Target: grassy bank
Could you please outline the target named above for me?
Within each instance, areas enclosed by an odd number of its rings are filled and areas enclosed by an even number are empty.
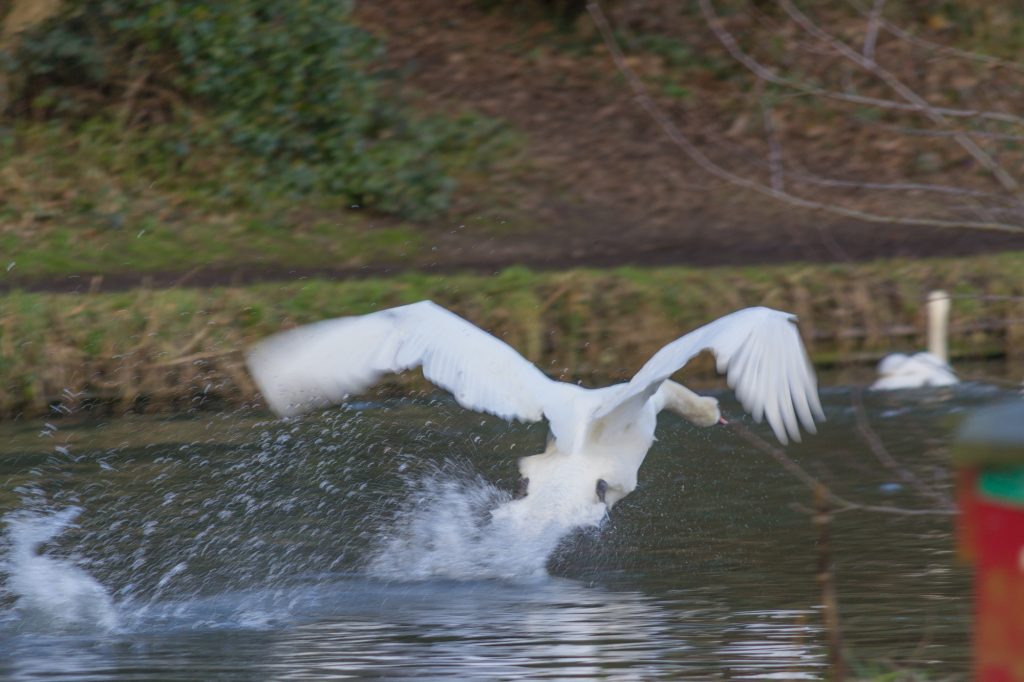
[[[65,0],[0,2],[0,265],[9,281],[38,281],[67,274],[184,271],[197,267],[351,267],[379,261],[401,265],[425,250],[423,225],[479,206],[500,205],[482,180],[514,165],[521,139],[504,124],[459,105],[432,107],[384,65],[385,45],[354,22],[351,2],[256,0],[214,5],[188,0],[161,2]]]
[[[223,147],[177,159],[167,152],[176,138],[174,125],[127,131],[95,121],[75,128],[59,124],[25,124],[14,127],[10,136],[0,135],[0,266],[8,279],[28,282],[82,271],[97,274],[157,271],[184,271],[194,267],[356,267],[376,262],[407,263],[426,252],[427,233],[417,224],[355,210],[348,198],[324,192],[301,196],[259,178],[251,159]],[[465,142],[483,145],[483,159],[514,149],[514,135],[487,127],[487,132],[466,130]],[[451,154],[446,162],[457,177],[468,177],[475,168],[470,159]]]
[[[981,357],[1019,354],[1024,333],[1024,252],[963,259],[892,261],[844,265],[791,265],[754,268],[580,270],[542,274],[514,267],[492,277],[476,275],[436,276],[408,274],[392,278],[339,282],[313,280],[239,288],[146,290],[104,294],[11,293],[0,299],[0,411],[5,417],[71,410],[94,404],[118,411],[239,403],[257,398],[243,363],[241,350],[258,338],[286,327],[334,316],[362,313],[427,298],[446,305],[506,340],[552,376],[587,381],[627,377],[664,343],[711,319],[740,307],[762,304],[796,312],[814,360],[820,365],[864,362],[895,348],[911,349],[924,346],[921,304],[928,289],[943,286],[954,295],[951,348],[954,357]]]

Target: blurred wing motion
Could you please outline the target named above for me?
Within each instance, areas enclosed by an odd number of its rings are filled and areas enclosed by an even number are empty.
[[[556,384],[508,345],[434,303],[425,301],[365,315],[327,320],[280,333],[257,344],[246,358],[251,372],[270,407],[280,416],[289,416],[338,402],[367,389],[384,375],[422,366],[424,377],[451,392],[461,406],[506,418],[537,422],[544,416],[545,406],[557,398]]]
[[[799,422],[808,432],[815,433],[814,417],[825,420],[817,393],[816,379],[798,332],[795,315],[759,307],[741,310],[725,316],[698,329],[665,346],[644,365],[623,391],[612,394],[593,416],[600,419],[620,410],[636,409],[650,398],[666,380],[702,350],[710,350],[716,357],[718,371],[727,375],[727,381],[742,405],[758,422],[765,418],[780,442],[787,443],[789,438],[800,442]]]

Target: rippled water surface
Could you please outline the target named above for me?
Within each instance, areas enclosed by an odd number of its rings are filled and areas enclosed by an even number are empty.
[[[0,425],[0,678],[85,680],[406,678],[825,679],[827,656],[816,573],[818,532],[808,513],[813,496],[798,480],[728,426],[699,430],[663,414],[655,446],[640,472],[641,487],[617,506],[602,527],[524,537],[491,523],[490,510],[509,500],[516,483],[515,458],[543,450],[545,430],[472,414],[442,399],[363,404],[290,422],[270,421],[256,413],[22,423]],[[848,660],[864,674],[880,674],[901,667],[965,677],[969,668],[969,574],[956,562],[949,516],[845,511],[830,525],[839,605]],[[842,495],[862,503],[913,508],[937,506],[904,478],[909,470],[939,496],[952,494],[947,450],[957,423],[971,409],[1011,397],[977,384],[951,392],[863,397],[866,421],[906,471],[889,470],[873,456],[855,416],[856,394],[844,388],[823,391],[829,420],[818,435],[785,451]],[[735,405],[723,397],[726,414],[742,423]]]

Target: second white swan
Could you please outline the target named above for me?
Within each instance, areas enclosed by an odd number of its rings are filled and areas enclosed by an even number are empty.
[[[948,321],[951,307],[949,295],[943,291],[931,291],[928,297],[926,306],[928,351],[909,355],[898,353],[891,354],[880,360],[877,370],[879,377],[871,386],[871,390],[893,390],[932,387],[950,386],[959,383],[959,378],[948,363]]]

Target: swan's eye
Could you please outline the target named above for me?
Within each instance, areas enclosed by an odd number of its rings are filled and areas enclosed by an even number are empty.
[[[607,483],[604,479],[598,479],[596,486],[596,493],[599,500],[603,503],[605,503],[605,498],[608,486]]]

